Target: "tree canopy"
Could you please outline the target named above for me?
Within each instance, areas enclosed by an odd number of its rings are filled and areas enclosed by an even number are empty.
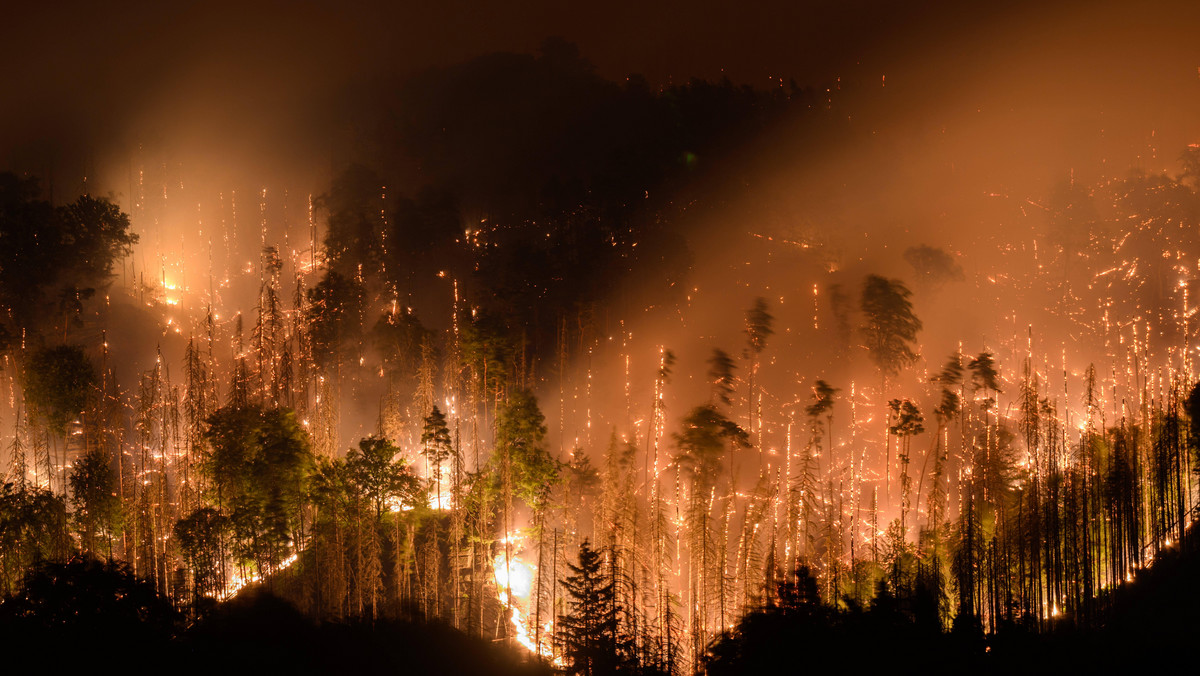
[[[743,429],[711,405],[695,407],[684,420],[682,425],[683,431],[675,435],[675,441],[680,452],[676,459],[678,464],[692,473],[702,485],[708,485],[717,475],[728,444],[732,444],[743,447],[749,447],[749,437]]]
[[[917,359],[915,348],[916,337],[923,325],[913,312],[909,289],[899,279],[889,279],[875,275],[868,275],[864,282],[861,298],[861,308],[864,315],[864,323],[861,329],[870,357],[885,377],[894,376]]]
[[[543,415],[533,394],[527,390],[516,390],[499,410],[496,422],[496,443],[512,464],[512,480],[516,496],[536,510],[541,510],[549,496],[549,491],[560,479],[560,463],[550,456],[543,444],[546,432]]]
[[[209,447],[200,467],[209,481],[214,501],[231,519],[235,536],[235,548],[243,560],[253,560],[268,567],[282,559],[295,531],[314,464],[308,433],[298,424],[292,411],[279,408],[267,408],[258,404],[230,405],[218,410],[208,418],[204,437]]]
[[[66,426],[84,411],[97,383],[97,376],[90,360],[81,347],[72,345],[61,345],[39,349],[30,357],[25,372],[24,385],[26,400],[34,411],[45,419],[50,429],[59,435],[65,433]]]
[[[625,659],[618,630],[618,605],[613,581],[604,574],[602,552],[592,548],[590,543],[586,538],[579,546],[579,565],[567,562],[570,573],[562,582],[568,597],[569,612],[558,617],[558,634],[564,656],[566,673],[578,676],[597,676],[619,673]]]
[[[360,440],[357,449],[351,449],[346,455],[346,467],[350,481],[360,494],[373,508],[377,519],[383,512],[385,507],[392,502],[412,507],[417,501],[417,497],[421,492],[420,481],[403,460],[398,458],[401,450],[389,440],[374,436]]]
[[[130,252],[138,236],[130,231],[129,217],[107,199],[84,195],[65,205],[56,207],[41,198],[37,179],[22,178],[10,173],[0,173],[0,305],[10,311],[17,328],[37,333],[45,328],[44,323],[52,314],[45,312],[47,305],[53,307],[64,301],[78,303],[79,295],[88,296],[107,282],[114,262]]]

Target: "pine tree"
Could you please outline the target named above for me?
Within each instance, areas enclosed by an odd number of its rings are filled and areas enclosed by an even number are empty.
[[[888,380],[917,360],[917,354],[914,349],[917,334],[923,327],[922,323],[912,312],[911,293],[902,281],[869,274],[864,281],[861,298],[861,307],[864,317],[864,323],[860,328],[870,358],[879,369],[881,381],[880,398],[885,399]],[[885,497],[890,508],[891,461],[890,456],[890,436],[885,432],[886,453],[885,476]]]
[[[915,405],[908,399],[900,400],[894,399],[889,402],[891,413],[889,421],[889,432],[900,439],[899,459],[901,466],[901,491],[902,499],[900,525],[902,531],[907,532],[907,514],[911,507],[911,478],[908,471],[910,462],[911,444],[911,437],[924,431],[924,418]]]
[[[861,307],[865,320],[861,329],[870,355],[885,379],[894,375],[917,359],[917,355],[913,349],[917,334],[923,327],[922,323],[912,312],[911,291],[899,280],[891,280],[875,275],[870,275],[865,279],[861,299]]]
[[[443,481],[443,464],[447,462],[454,457],[454,450],[444,414],[440,410],[437,406],[433,406],[429,415],[424,418],[421,438],[422,454],[431,468],[430,477],[435,489],[437,507],[442,510],[441,488]]]
[[[773,316],[768,312],[766,300],[760,297],[755,299],[754,305],[746,314],[746,325],[747,345],[744,356],[750,360],[750,368],[748,390],[748,433],[752,435],[756,432],[756,404],[755,400],[756,390],[756,379],[760,366],[760,356],[765,348],[768,337],[774,333],[773,324]],[[760,461],[764,460],[760,454]]]
[[[620,610],[617,603],[613,581],[603,570],[602,550],[593,550],[587,539],[580,544],[578,565],[566,563],[571,573],[561,582],[569,597],[569,613],[558,618],[558,637],[565,663],[564,673],[580,676],[596,676],[630,671],[624,643],[618,633],[618,617]]]

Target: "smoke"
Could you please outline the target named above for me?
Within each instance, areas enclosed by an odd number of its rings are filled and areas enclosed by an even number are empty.
[[[324,233],[319,212],[312,219],[308,199],[325,191],[339,169],[380,153],[381,121],[422,107],[398,95],[412,74],[438,78],[470,58],[499,50],[530,54],[550,34],[577,43],[599,77],[618,82],[639,71],[654,88],[698,76],[787,89],[789,77],[812,89],[813,116],[769,132],[735,153],[698,157],[707,178],[663,199],[686,233],[692,273],[675,281],[667,298],[630,281],[611,294],[623,311],[598,318],[563,379],[549,363],[535,371],[554,447],[599,452],[612,428],[644,440],[660,346],[679,356],[667,402],[669,431],[690,407],[707,400],[706,361],[714,347],[742,354],[744,313],[756,297],[766,297],[776,324],[757,383],[772,406],[805,400],[813,380],[822,377],[848,393],[878,383],[854,331],[860,320],[851,312],[843,332],[831,297],[837,285],[853,309],[866,273],[902,279],[914,290],[915,313],[923,320],[922,358],[907,384],[916,391],[950,352],[1000,351],[1002,367],[1015,371],[1020,352],[1013,338],[1029,331],[1007,303],[1042,308],[1050,299],[992,290],[998,268],[1015,277],[1038,265],[1031,249],[1051,217],[1046,201],[1064,183],[1088,186],[1135,169],[1175,172],[1178,151],[1200,137],[1200,49],[1189,32],[1200,10],[1187,3],[1068,3],[1051,8],[1029,2],[978,8],[946,2],[915,8],[864,2],[748,9],[734,22],[714,4],[664,9],[630,3],[590,8],[531,3],[490,7],[353,7],[346,11],[324,3],[215,3],[179,8],[137,2],[113,8],[80,4],[34,9],[10,24],[2,59],[17,105],[0,112],[0,161],[5,167],[43,175],[59,200],[82,190],[113,195],[132,216],[141,241],[120,282],[140,297],[130,314],[152,312],[185,327],[214,304],[227,342],[237,312],[251,325],[259,293],[257,265],[263,244],[281,248],[285,296]],[[146,369],[150,343],[163,344],[174,364],[187,336],[129,320],[109,329],[133,372]],[[922,244],[942,249],[963,269],[963,279],[923,287],[903,253]],[[346,419],[346,438],[373,429],[379,393],[367,385]],[[410,166],[390,191],[412,193],[431,178],[430,166]],[[1066,328],[1038,325],[1038,339],[1059,349],[1071,339]],[[146,310],[142,285],[179,288],[179,307],[152,293]],[[766,434],[779,446],[783,420],[772,419]],[[464,227],[477,223],[475,205],[465,205]],[[739,388],[745,393],[747,361],[739,358]],[[491,177],[504,172],[506,158],[492,158]],[[431,327],[448,325],[445,317],[423,317]],[[486,155],[468,146],[464,162]],[[486,114],[492,103],[472,99]]]

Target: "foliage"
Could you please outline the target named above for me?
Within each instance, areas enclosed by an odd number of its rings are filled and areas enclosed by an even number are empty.
[[[496,420],[496,442],[498,447],[511,464],[512,480],[516,495],[536,511],[544,508],[554,485],[560,480],[560,463],[550,456],[543,444],[546,432],[544,418],[532,393],[527,390],[516,390],[498,412]]]
[[[83,534],[83,541],[88,550],[95,551],[95,537],[111,538],[119,533],[123,518],[121,501],[117,493],[117,478],[109,455],[104,451],[92,449],[76,462],[70,475],[71,501],[74,510],[73,517]]]
[[[976,390],[981,390],[997,393],[1002,391],[999,385],[999,375],[993,355],[987,352],[982,352],[968,363],[967,367],[971,374],[972,387]]]
[[[90,360],[81,347],[67,345],[39,349],[30,358],[25,370],[24,387],[26,399],[31,408],[46,420],[50,429],[57,434],[64,434],[69,423],[77,418],[87,407],[97,382],[97,377]]]
[[[298,424],[292,411],[278,408],[266,408],[258,404],[225,406],[208,417],[204,438],[210,447],[201,464],[201,468],[209,482],[211,497],[230,520],[233,527],[235,553],[243,560],[252,560],[269,567],[282,559],[296,529],[314,463],[307,432]]]
[[[900,597],[893,593],[882,579],[877,580],[875,594],[868,609],[851,602],[845,609],[827,605],[822,601],[814,571],[802,565],[778,585],[774,596],[764,607],[748,611],[732,630],[726,632],[709,646],[702,670],[714,676],[754,673],[771,673],[794,670],[799,661],[809,670],[836,671],[851,666],[854,672],[888,672],[973,673],[988,664],[982,645],[943,634],[938,627],[922,620],[914,610],[925,602],[909,604],[911,597]],[[927,656],[929,660],[913,662],[905,655]]]
[[[192,588],[196,596],[215,596],[220,592],[224,566],[223,555],[231,526],[228,518],[214,508],[206,506],[197,508],[190,514],[176,522],[173,533],[179,545],[181,553],[192,573]]]
[[[66,506],[61,498],[48,490],[24,484],[18,485],[7,483],[0,486],[0,576],[0,584],[6,590],[11,590],[30,566],[39,561],[65,558],[70,546],[68,535]]]
[[[711,405],[703,405],[693,409],[684,420],[682,424],[683,432],[675,435],[675,442],[680,451],[675,461],[682,467],[690,471],[703,488],[710,486],[718,474],[728,444],[749,448],[748,434]]]
[[[866,346],[872,360],[885,377],[894,376],[917,359],[914,349],[917,334],[922,328],[922,323],[913,313],[910,299],[911,293],[902,281],[869,274],[865,280],[861,297],[861,307],[865,320],[860,330],[866,341]]]
[[[514,369],[518,351],[517,343],[506,321],[499,316],[480,311],[473,313],[470,319],[462,328],[460,342],[462,364],[473,370],[483,381],[486,391],[493,393],[501,392],[507,386],[510,373]]]
[[[733,371],[735,366],[731,357],[723,350],[715,348],[708,361],[708,379],[712,389],[711,399],[714,403],[719,402],[727,406],[731,404],[731,396],[734,390],[734,380]]]
[[[805,412],[808,417],[815,420],[831,411],[834,404],[834,397],[840,390],[831,386],[827,382],[822,379],[818,379],[813,386],[812,402],[805,408]]]
[[[907,248],[904,252],[903,257],[913,269],[918,281],[918,285],[924,284],[930,287],[937,288],[951,281],[961,281],[964,277],[963,270],[950,254],[946,253],[943,249],[922,244],[918,246]]]
[[[558,635],[565,663],[564,672],[580,676],[598,676],[629,671],[629,659],[618,631],[618,615],[620,611],[613,583],[603,572],[602,551],[592,549],[589,541],[585,539],[579,546],[579,565],[567,562],[567,566],[571,573],[561,582],[568,596],[569,613],[558,617]]]
[[[329,192],[318,197],[313,204],[328,214],[328,227],[324,242],[330,270],[347,277],[354,275],[359,264],[365,265],[372,271],[377,267],[382,256],[382,223],[384,182],[374,171],[361,165],[354,165],[335,177]]]
[[[567,466],[569,481],[574,491],[578,491],[580,496],[589,495],[594,495],[600,484],[600,473],[592,464],[589,456],[582,452],[577,451],[573,459]]]
[[[39,323],[47,319],[46,306],[65,296],[88,296],[97,287],[107,282],[113,262],[130,252],[138,236],[129,232],[129,218],[108,200],[84,195],[65,205],[56,207],[38,197],[40,192],[36,179],[18,177],[10,173],[0,173],[0,306],[10,310],[17,328],[26,329],[33,335],[43,328]]]
[[[441,485],[445,470],[443,466],[456,456],[445,416],[435,404],[428,416],[424,417],[421,439],[421,452],[431,467],[431,479],[436,485],[437,502],[439,509],[442,505],[441,496]]]
[[[755,356],[759,355],[765,348],[768,337],[774,333],[773,324],[774,317],[768,312],[766,300],[761,297],[757,297],[751,309],[746,312],[746,329],[748,348],[748,353]]]
[[[414,379],[420,365],[422,344],[432,336],[431,332],[424,327],[417,316],[408,312],[397,311],[382,313],[371,332],[372,344],[380,351],[386,372],[391,379],[400,380],[410,380]]]
[[[0,627],[9,641],[17,637],[48,648],[52,640],[61,646],[70,646],[74,649],[108,649],[122,641],[130,641],[144,649],[163,643],[177,631],[180,618],[168,599],[159,595],[154,585],[135,576],[128,564],[78,557],[64,563],[44,562],[31,570],[24,580],[21,590],[0,603]]]
[[[381,516],[385,506],[392,504],[414,507],[418,502],[421,491],[420,482],[403,460],[397,458],[401,450],[391,441],[376,436],[361,439],[357,449],[351,449],[347,454],[345,464],[347,476],[357,495],[373,507],[377,519]]]
[[[425,417],[421,437],[422,453],[433,465],[438,466],[448,461],[454,453],[450,435],[445,416],[435,404],[429,415]]]
[[[599,522],[599,516],[596,512],[596,499],[600,492],[602,484],[600,471],[593,465],[588,455],[577,448],[572,459],[565,467],[565,506],[569,524],[574,526],[575,531],[581,533],[591,533],[594,529],[594,524]],[[586,528],[581,525],[585,521],[591,525]]]
[[[308,306],[305,314],[308,325],[312,352],[319,366],[328,368],[335,364],[348,346],[360,337],[365,291],[360,283],[351,277],[346,277],[331,268],[316,286],[307,291]]]
[[[914,436],[924,432],[924,418],[914,403],[908,399],[900,400],[894,399],[888,402],[888,406],[891,412],[888,429],[891,434],[902,437]]]
[[[959,354],[953,353],[940,371],[930,381],[941,386],[939,404],[933,409],[940,425],[958,414],[961,402],[959,394],[954,388],[962,385],[963,379],[963,367],[961,358]]]
[[[393,288],[407,290],[428,282],[440,274],[449,274],[454,279],[467,279],[473,268],[462,255],[458,241],[463,235],[463,219],[457,194],[446,187],[425,186],[415,196],[397,195],[391,203],[391,214],[386,227],[387,246],[384,257],[387,279]]]
[[[1192,386],[1184,403],[1184,408],[1188,417],[1188,444],[1199,464],[1200,462],[1200,381]],[[1200,474],[1200,464],[1196,465],[1196,471]]]

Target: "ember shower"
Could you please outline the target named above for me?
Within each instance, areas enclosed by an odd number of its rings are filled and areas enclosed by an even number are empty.
[[[1195,66],[1178,110],[1155,115],[1114,102],[1105,121],[1056,118],[1094,105],[1080,87],[1032,73],[1092,53],[1082,30],[1072,41],[1039,43],[990,89],[923,53],[858,63],[808,83],[614,79],[561,38],[528,53],[492,53],[347,88],[347,105],[281,122],[280,137],[330,125],[332,159],[296,149],[238,164],[258,126],[233,124],[227,152],[205,152],[203,113],[182,112],[180,126],[139,120],[120,147],[64,168],[11,153],[27,176],[0,176],[0,297],[5,301],[1,419],[4,524],[39,504],[37,527],[2,529],[0,586],[14,594],[34,561],[86,554],[124,561],[185,612],[264,586],[318,621],[421,616],[569,667],[581,646],[579,616],[588,599],[605,603],[621,659],[679,674],[703,670],[746,617],[814,585],[821,604],[848,612],[890,593],[942,629],[974,623],[986,634],[1013,623],[1038,630],[1105,623],[1116,590],[1186,539],[1197,502],[1197,284],[1200,274],[1200,151]],[[1012,113],[1029,94],[1045,99]]]

